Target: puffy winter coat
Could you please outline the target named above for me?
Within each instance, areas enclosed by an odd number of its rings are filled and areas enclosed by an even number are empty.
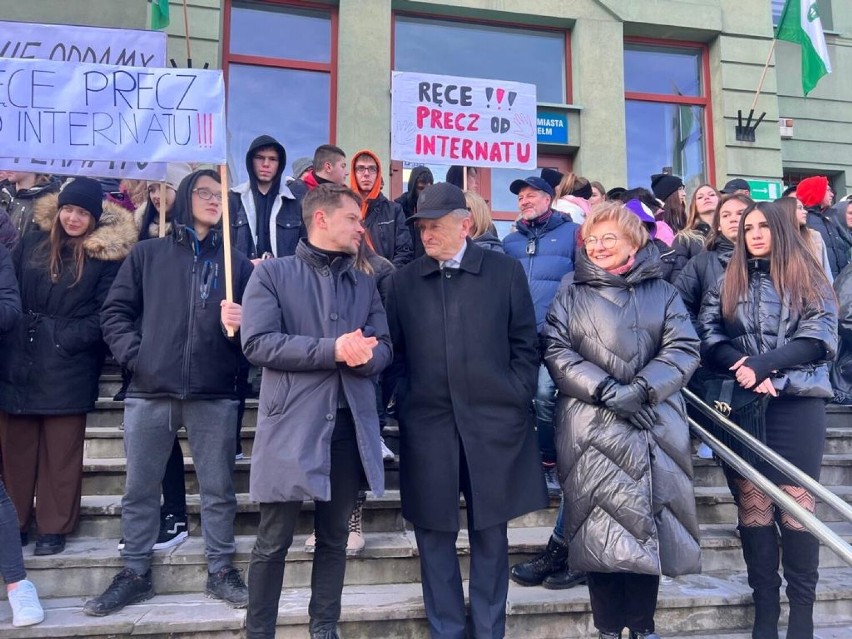
[[[831,370],[831,381],[833,388],[848,398],[852,398],[852,265],[848,265],[841,273],[834,282],[834,288],[839,301],[838,325],[839,339],[838,353]]]
[[[545,362],[559,391],[555,420],[558,468],[565,499],[565,530],[572,570],[679,576],[700,571],[699,529],[693,492],[691,454],[685,404],[680,393],[699,363],[699,342],[676,288],[661,279],[656,246],[649,244],[637,253],[635,264],[627,274],[617,277],[592,264],[581,251],[573,278],[568,277],[550,309],[544,330]],[[625,385],[639,377],[646,380],[658,419],[652,430],[639,430],[603,406],[599,400],[600,388],[610,377]]]
[[[11,254],[7,248],[0,242],[0,335],[14,328],[21,315],[21,303],[17,279]]]
[[[780,394],[805,397],[832,398],[832,391],[829,379],[829,365],[834,358],[837,348],[837,306],[833,297],[825,297],[822,308],[807,305],[800,314],[793,313],[788,304],[783,304],[775,288],[769,270],[769,260],[752,258],[749,262],[749,281],[747,299],[738,304],[733,322],[722,317],[720,292],[724,282],[713,288],[706,294],[698,319],[698,330],[701,337],[701,349],[704,356],[720,343],[726,342],[747,356],[758,355],[777,348],[794,339],[808,338],[820,341],[826,354],[822,361],[788,368],[772,375],[771,380]]]
[[[682,231],[676,235],[671,247],[674,249],[674,265],[667,281],[674,283],[678,278],[681,272],[688,262],[693,258],[705,251],[705,240],[711,229],[709,225],[701,221],[692,231],[688,232]]]
[[[730,260],[734,246],[727,238],[720,236],[714,243],[712,248],[697,255],[688,261],[673,284],[679,291],[694,324],[701,309],[701,304],[704,294],[714,287],[718,285]]]
[[[383,257],[391,261],[396,268],[402,267],[413,259],[413,249],[409,225],[406,222],[401,205],[388,199],[380,193],[377,197],[369,202],[367,213],[364,223],[366,229],[369,234],[376,252]]]
[[[845,229],[845,224],[841,226],[828,210],[824,211],[817,207],[807,208],[807,225],[821,234],[827,250],[829,263],[833,276],[837,277],[850,261],[850,250],[852,250],[852,239]]]
[[[101,307],[123,259],[137,239],[137,231],[131,213],[120,206],[106,202],[97,229],[83,241],[85,259],[81,280],[74,285],[76,274],[72,261],[67,261],[58,282],[51,281],[46,263],[50,229],[58,211],[58,196],[54,193],[39,199],[33,211],[33,222],[40,230],[31,231],[23,237],[15,255],[23,314],[13,330],[5,336],[0,344],[3,354],[0,360],[0,408],[14,414],[68,415],[92,411],[97,397],[98,383],[105,349],[101,340],[100,319]]]
[[[34,222],[35,210],[41,199],[50,195],[56,195],[60,188],[60,180],[51,176],[47,181],[42,182],[30,188],[16,191],[7,206],[7,211],[13,225],[21,238],[30,231],[40,228],[39,223]],[[50,202],[56,201],[51,199],[41,206],[51,206]]]
[[[503,245],[506,254],[519,260],[525,271],[533,301],[538,331],[542,330],[546,313],[558,289],[563,276],[574,270],[574,259],[578,232],[580,227],[558,213],[553,213],[544,225],[518,223],[517,230],[504,238]]]

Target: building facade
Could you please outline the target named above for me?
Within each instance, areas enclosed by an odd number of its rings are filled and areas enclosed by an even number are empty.
[[[648,186],[651,174],[666,170],[682,175],[690,191],[705,181],[720,186],[733,176],[779,184],[817,173],[828,174],[838,194],[845,195],[852,165],[852,0],[817,0],[834,69],[807,98],[802,97],[799,47],[779,41],[771,57],[773,27],[784,0],[657,0],[648,3],[631,0],[345,0],[171,0],[168,55],[182,66],[190,56],[194,66],[222,67],[226,77],[230,166],[236,180],[245,176],[244,150],[255,135],[270,133],[286,145],[289,163],[329,140],[351,153],[370,147],[384,160],[386,190],[395,196],[404,190],[407,167],[390,160],[392,71],[399,70],[535,83],[539,115],[538,165],[572,170],[606,186]],[[145,28],[151,6],[136,0],[70,0],[30,3],[0,0],[4,19]],[[480,189],[500,219],[511,220],[516,207],[507,185],[524,171],[480,170]],[[762,90],[754,105],[754,119],[766,113],[751,142],[737,139],[738,111],[747,118],[763,75]],[[434,167],[437,179],[443,178],[443,167]],[[789,125],[781,135],[779,117]]]

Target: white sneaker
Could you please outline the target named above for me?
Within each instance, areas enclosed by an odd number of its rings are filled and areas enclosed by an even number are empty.
[[[8,592],[8,596],[12,611],[13,619],[11,624],[15,627],[23,627],[37,624],[43,621],[44,617],[44,612],[39,600],[35,586],[29,580],[23,580],[18,583],[17,588]]]
[[[713,452],[711,448],[707,444],[702,442],[697,448],[696,455],[701,459],[710,460],[708,459],[713,459]]]
[[[395,459],[395,454],[385,443],[384,439],[380,437],[382,457],[386,461]]]

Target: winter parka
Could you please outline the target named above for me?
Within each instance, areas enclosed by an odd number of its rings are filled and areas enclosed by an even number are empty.
[[[788,305],[782,303],[769,272],[769,259],[750,259],[747,299],[738,303],[733,321],[729,321],[722,316],[720,293],[724,282],[711,289],[705,296],[698,319],[702,355],[706,357],[712,349],[721,343],[728,343],[746,356],[758,355],[775,349],[794,339],[809,338],[818,341],[824,349],[823,360],[778,371],[769,378],[780,395],[807,397],[832,398],[832,391],[829,379],[829,366],[836,354],[838,342],[837,306],[833,296],[824,298],[822,307],[807,305],[799,315],[793,312]]]
[[[79,414],[93,410],[98,392],[98,383],[105,350],[101,339],[100,320],[101,307],[123,259],[136,241],[137,234],[131,213],[119,205],[105,202],[98,226],[83,242],[85,258],[81,280],[75,284],[76,271],[70,254],[65,255],[65,266],[57,283],[51,280],[48,270],[49,232],[58,214],[58,195],[53,193],[38,199],[33,210],[33,221],[37,229],[25,234],[16,250],[15,257],[23,314],[13,329],[2,338],[0,346],[4,355],[0,359],[0,409],[12,414],[61,415]]]
[[[673,284],[678,290],[694,324],[696,323],[704,294],[714,287],[718,285],[730,260],[734,246],[725,236],[719,236],[710,249],[700,253],[688,261]]]
[[[21,313],[21,304],[18,284],[11,252],[0,242],[0,335],[4,334],[13,328],[19,320]]]
[[[58,178],[50,177],[46,179],[42,178],[40,182],[30,188],[16,191],[7,205],[7,212],[16,231],[22,237],[31,230],[37,230],[42,226],[34,220],[36,207],[42,198],[51,195],[55,195],[59,192],[61,183]],[[50,208],[52,199],[41,206]]]
[[[674,283],[678,278],[681,272],[688,262],[692,259],[705,251],[705,240],[711,230],[710,226],[704,222],[700,222],[693,230],[688,232],[682,231],[677,234],[672,244],[672,248],[674,251],[674,264],[667,281]]]
[[[558,470],[565,498],[565,531],[569,546],[569,564],[573,570],[676,576],[700,571],[699,529],[693,492],[691,453],[685,405],[681,392],[699,363],[699,342],[677,290],[659,277],[658,251],[652,243],[639,250],[633,268],[623,276],[613,275],[592,264],[581,250],[573,279],[568,275],[548,314],[544,332],[545,362],[559,392],[555,418]],[[599,398],[602,385],[610,378],[624,385],[642,377],[650,388],[650,402],[659,417],[653,430],[640,430],[602,405]]]
[[[835,280],[834,287],[839,303],[838,323],[839,343],[837,356],[832,366],[831,373],[831,382],[834,389],[844,396],[847,401],[852,398],[852,265],[848,265]]]
[[[852,238],[845,228],[845,224],[841,225],[831,214],[830,210],[823,210],[816,206],[807,209],[807,226],[817,231],[821,234],[827,251],[829,264],[833,275],[836,278],[850,261],[850,250],[852,250]]]
[[[519,222],[515,231],[504,238],[503,245],[506,254],[519,260],[525,271],[533,301],[538,331],[542,330],[546,313],[558,289],[564,275],[574,270],[574,263],[578,232],[580,227],[555,211],[543,225],[531,224]]]
[[[257,424],[250,480],[250,497],[257,502],[276,502],[331,499],[331,440],[338,406],[351,409],[363,470],[373,493],[380,496],[384,490],[384,468],[382,459],[374,379],[391,361],[392,355],[386,315],[373,277],[353,269],[353,260],[347,256],[339,271],[334,271],[326,256],[314,250],[303,239],[292,257],[263,261],[255,270],[244,295],[241,334],[245,356],[253,364],[263,368]],[[373,331],[378,343],[368,364],[352,368],[335,360],[335,340],[340,336],[358,329]]]

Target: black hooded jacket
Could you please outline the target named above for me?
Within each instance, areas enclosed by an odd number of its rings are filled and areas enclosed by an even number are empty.
[[[852,239],[843,227],[832,214],[831,209],[822,210],[819,206],[807,208],[807,226],[817,231],[821,234],[826,247],[832,275],[836,278],[850,261],[850,250],[852,250]]]
[[[734,246],[725,236],[719,236],[714,242],[712,247],[689,260],[673,283],[680,293],[692,320],[695,326],[703,297],[705,293],[719,284],[730,261]]]
[[[206,170],[195,172],[183,180],[178,190],[172,214],[172,231],[169,236],[138,243],[123,264],[104,304],[101,317],[103,335],[116,360],[134,373],[128,392],[128,397],[194,399],[236,398],[236,377],[240,352],[238,341],[229,340],[220,324],[220,302],[225,298],[224,253],[220,228],[212,229],[203,240],[199,240],[192,224],[191,193],[198,178],[205,174],[219,181],[216,172]],[[251,264],[243,254],[232,248],[232,278],[235,301],[239,303],[252,270]]]
[[[233,247],[251,259],[261,257],[263,253],[270,252],[278,258],[293,254],[299,238],[306,237],[306,230],[302,221],[300,202],[281,178],[286,165],[286,152],[283,146],[271,136],[262,135],[253,140],[247,151],[245,159],[249,180],[232,189],[229,194],[229,208],[231,216],[231,235]],[[267,194],[260,193],[253,167],[253,157],[257,150],[266,147],[273,147],[279,155],[278,169]]]
[[[396,199],[395,202],[401,205],[407,221],[416,212],[418,195],[416,191],[416,186],[417,182],[427,177],[431,184],[434,180],[431,170],[427,167],[423,166],[419,166],[412,169],[409,178],[407,192]],[[413,224],[410,225],[415,259],[425,254],[425,252],[419,232]]]

